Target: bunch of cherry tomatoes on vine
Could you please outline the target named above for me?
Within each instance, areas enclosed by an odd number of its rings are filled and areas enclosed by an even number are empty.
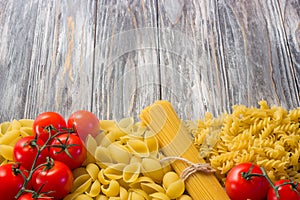
[[[71,114],[67,121],[58,113],[54,112],[46,112],[42,113],[34,120],[33,127],[33,135],[24,137],[17,141],[14,147],[13,152],[14,162],[0,166],[0,198],[5,197],[5,200],[35,200],[48,199],[59,200],[66,196],[72,189],[74,179],[72,173],[73,170],[81,166],[86,159],[87,155],[87,151],[84,145],[85,138],[90,134],[95,137],[99,132],[100,128],[98,119],[92,112],[81,110]]]

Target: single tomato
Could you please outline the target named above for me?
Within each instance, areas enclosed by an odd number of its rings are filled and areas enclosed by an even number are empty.
[[[51,199],[51,198],[45,195],[41,194],[42,195],[35,194],[28,192],[29,193],[25,193],[21,195],[18,199],[19,200],[42,200]]]
[[[39,154],[38,156],[37,156],[38,152],[38,149],[44,145],[44,141],[40,139],[33,136],[27,136],[25,137],[20,139],[15,145],[13,151],[14,162],[19,162],[23,167],[29,171],[30,171],[34,161],[36,157],[38,157],[37,158],[36,163],[34,167],[45,162],[46,162],[46,158],[47,156],[48,158],[49,154],[48,148],[43,149]]]
[[[53,126],[57,131],[51,129],[50,133],[50,137],[58,132],[67,127],[66,121],[64,119],[59,113],[53,112],[42,112],[34,121],[33,126],[33,130],[34,134],[38,136],[38,138],[39,138],[45,142],[48,140],[49,136],[49,131],[45,129],[46,127]]]
[[[284,179],[285,180],[280,180],[276,181],[274,185],[277,190],[278,190],[279,198],[277,198],[275,190],[271,187],[269,188],[267,200],[300,200],[300,187],[299,183]]]
[[[17,195],[19,191],[22,187],[25,181],[21,173],[23,173],[27,178],[28,174],[23,167],[18,164],[14,163],[15,164],[7,164],[0,166],[0,197],[5,197],[5,200],[16,200],[15,196]],[[27,186],[30,190],[31,185],[30,182]]]
[[[268,190],[270,185],[267,179],[263,176],[259,176],[263,174],[263,173],[259,166],[256,165],[251,163],[241,163],[232,168],[229,172],[226,178],[225,187],[227,193],[231,200],[245,200],[249,199],[254,200],[264,200],[267,195]],[[255,174],[258,176],[248,176],[251,174]]]
[[[56,160],[60,161],[64,163],[72,170],[76,168],[80,167],[85,160],[87,156],[87,151],[82,141],[78,135],[70,134],[66,133],[58,136],[54,138],[50,144],[50,156],[55,160]]]
[[[31,179],[33,188],[35,191],[39,191],[40,193],[51,192],[46,194],[49,196],[54,198],[51,199],[58,200],[59,200],[66,196],[71,190],[73,183],[73,179],[74,179],[71,171],[69,167],[63,163],[59,161],[52,160],[51,166],[45,166],[38,169],[34,172]]]
[[[80,110],[71,114],[68,120],[68,128],[75,128],[75,130],[83,141],[85,141],[85,138],[90,134],[94,137],[98,135],[100,128],[99,124],[99,120],[96,115],[89,111],[84,110]]]

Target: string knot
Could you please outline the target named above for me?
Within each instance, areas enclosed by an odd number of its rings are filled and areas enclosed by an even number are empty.
[[[161,158],[161,162],[163,162],[169,160],[180,160],[188,164],[189,166],[182,171],[180,175],[180,178],[184,180],[185,180],[191,175],[197,172],[212,173],[216,171],[207,163],[194,163],[184,158],[180,157],[166,157],[162,159]]]

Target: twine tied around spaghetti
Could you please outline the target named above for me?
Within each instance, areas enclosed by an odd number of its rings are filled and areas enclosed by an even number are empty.
[[[180,157],[174,157],[170,156],[172,157],[166,157],[161,159],[160,162],[162,162],[170,160],[179,160],[184,162],[188,164],[189,166],[182,171],[180,175],[180,178],[184,180],[184,181],[191,175],[197,172],[212,173],[216,171],[216,170],[211,167],[208,163],[194,163],[184,158]]]

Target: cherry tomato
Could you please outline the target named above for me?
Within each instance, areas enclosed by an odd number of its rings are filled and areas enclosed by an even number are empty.
[[[28,177],[28,174],[23,167],[18,164],[14,163],[15,164],[7,164],[0,166],[0,198],[5,197],[5,200],[15,200],[15,197],[24,184],[24,179],[21,173],[17,172],[16,169],[17,169],[21,170],[24,175]],[[31,189],[31,184],[29,183],[27,188]]]
[[[68,128],[72,128],[74,127],[76,131],[82,140],[84,141],[88,134],[90,134],[94,137],[98,135],[100,128],[99,124],[99,120],[92,112],[84,110],[80,110],[73,113],[71,115],[68,120]]]
[[[85,160],[87,156],[87,151],[82,141],[78,135],[70,134],[62,134],[53,139],[51,143],[50,151],[50,156],[55,160],[56,160],[60,161],[64,163],[72,170],[76,168],[80,167]],[[55,145],[58,145],[62,147],[55,147]]]
[[[37,197],[35,197],[35,195],[31,193],[25,193],[21,195],[18,199],[19,200],[40,200],[51,199],[51,198],[47,196],[42,194],[43,195],[37,195]]]
[[[36,191],[40,191],[40,193],[42,193],[51,191],[51,193],[47,194],[48,196],[53,197],[54,200],[59,200],[66,196],[71,190],[73,183],[73,179],[74,179],[71,171],[68,166],[63,163],[62,162],[53,160],[53,164],[49,169],[48,166],[42,167],[38,169],[33,173],[32,178],[32,185],[34,190]]]
[[[46,127],[50,125],[51,125],[59,131],[67,127],[66,122],[62,116],[58,113],[54,112],[46,112],[42,113],[34,120],[33,129],[34,134],[36,135],[45,142],[46,142],[49,137],[49,132],[44,128]],[[57,134],[56,133],[53,129],[51,132],[51,135]]]
[[[279,198],[276,197],[276,195],[275,191],[272,187],[270,188],[269,188],[267,200],[300,200],[300,185],[297,185],[297,181],[292,184],[287,184],[285,183],[289,183],[292,181],[284,179],[286,180],[280,180],[275,182],[274,186],[277,186],[278,188]],[[295,187],[291,186],[294,184]]]
[[[15,144],[13,152],[14,161],[19,162],[25,169],[30,170],[38,152],[38,148],[44,145],[44,141],[38,138],[37,137],[37,141],[34,136],[29,136],[22,138]],[[46,147],[43,151],[41,151],[37,159],[36,166],[45,162],[46,162],[46,157],[50,156],[49,155],[49,151]],[[37,148],[36,144],[37,145],[39,146]]]
[[[254,176],[248,177],[248,179],[245,178],[243,174],[249,172],[249,169],[253,168],[252,169],[250,173],[253,174],[262,174],[262,171],[259,166],[255,165],[251,163],[241,163],[232,168],[229,172],[226,179],[225,186],[226,191],[231,200],[245,200],[249,199],[254,200],[262,200],[266,197],[268,190],[269,186],[269,182],[268,181],[265,177],[261,176]]]

